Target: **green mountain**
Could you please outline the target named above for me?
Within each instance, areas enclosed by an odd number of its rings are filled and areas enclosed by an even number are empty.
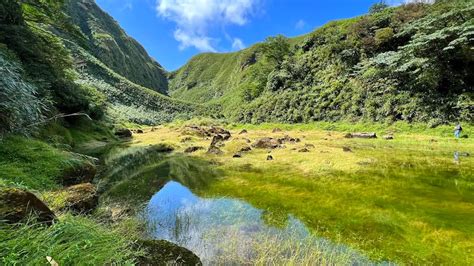
[[[235,53],[221,54],[201,54],[191,59],[185,66],[170,74],[169,94],[178,99],[203,102],[221,109],[222,116],[235,121],[257,123],[270,121],[291,123],[298,122],[347,120],[352,121],[377,121],[390,122],[398,120],[429,122],[434,125],[455,120],[473,121],[474,117],[474,52],[472,48],[474,36],[474,7],[471,1],[457,0],[453,1],[438,1],[434,4],[413,3],[401,6],[375,9],[369,14],[351,19],[331,22],[307,35],[292,39],[282,37],[270,38],[265,42]]]
[[[144,124],[156,124],[172,120],[178,117],[191,117],[200,107],[194,104],[166,97],[167,85],[165,73],[162,67],[149,57],[141,45],[126,35],[113,19],[101,10],[92,0],[70,1],[27,1],[5,0],[0,5],[0,60],[3,64],[0,68],[0,133],[30,130],[60,116],[79,113],[95,119],[107,119],[114,122],[132,122]],[[67,120],[75,120],[72,116]]]
[[[97,58],[112,70],[133,82],[142,86],[164,93],[167,91],[167,84],[166,73],[160,64],[150,57],[142,46],[135,40],[127,35],[113,18],[103,11],[96,5],[94,0],[81,0],[77,1],[68,0],[66,7],[66,12],[71,18],[73,23],[79,27],[81,31],[87,39],[87,44],[92,55]]]

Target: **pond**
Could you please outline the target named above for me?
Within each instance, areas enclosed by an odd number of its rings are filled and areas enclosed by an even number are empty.
[[[193,140],[192,144],[183,144],[171,129],[151,136],[143,136],[143,143],[111,150],[103,160],[107,167],[100,179],[101,202],[121,205],[134,210],[147,224],[146,235],[156,239],[165,239],[192,250],[207,264],[358,264],[395,262],[421,264],[450,264],[469,265],[474,258],[469,251],[474,240],[474,170],[473,145],[469,143],[460,144],[446,140],[433,141],[429,138],[415,139],[411,137],[394,141],[345,139],[339,136],[316,132],[304,132],[307,142],[315,145],[309,152],[301,153],[290,146],[272,151],[274,161],[266,161],[268,151],[255,149],[240,158],[231,158],[235,150],[241,148],[240,140],[230,141],[222,148],[226,153],[218,156],[211,156],[202,151],[190,155],[181,152],[190,145],[206,146],[206,140]],[[170,152],[165,145],[159,145],[162,139],[173,141],[178,150]],[[303,138],[303,133],[292,132],[291,135]],[[349,153],[343,147],[351,147]]]
[[[311,235],[310,231],[303,223],[293,216],[289,215],[287,224],[280,227],[270,226],[265,221],[265,211],[253,207],[244,201],[230,198],[202,198],[194,194],[191,190],[177,182],[171,180],[159,191],[149,201],[142,216],[148,221],[148,231],[155,239],[165,239],[191,250],[200,257],[204,264],[212,265],[218,263],[253,263],[259,260],[264,260],[268,263],[270,255],[277,262],[288,261],[300,261],[327,263],[343,263],[347,264],[368,263],[367,258],[343,245],[333,243],[326,239]]]

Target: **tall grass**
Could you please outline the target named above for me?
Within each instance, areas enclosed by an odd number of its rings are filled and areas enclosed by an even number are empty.
[[[50,227],[46,227],[32,223],[15,226],[0,224],[0,264],[5,265],[46,265],[47,261],[46,257],[49,256],[61,265],[97,265],[132,264],[136,256],[141,253],[133,248],[134,243],[131,236],[125,234],[127,230],[110,229],[87,218],[81,217],[75,217],[67,215],[61,218],[61,221],[56,223]]]

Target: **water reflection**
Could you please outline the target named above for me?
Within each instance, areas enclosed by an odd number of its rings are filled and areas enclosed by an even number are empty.
[[[269,226],[264,220],[264,211],[255,208],[243,201],[229,198],[211,199],[200,198],[178,182],[170,181],[157,193],[150,200],[143,214],[145,219],[149,222],[149,232],[154,238],[169,240],[193,251],[202,259],[205,264],[228,263],[254,263],[263,258],[265,263],[272,262],[278,263],[294,261],[312,263],[345,263],[349,264],[358,263],[368,263],[367,259],[358,253],[342,245],[335,244],[325,239],[313,237],[304,224],[292,216],[288,216],[286,225],[282,227]]]

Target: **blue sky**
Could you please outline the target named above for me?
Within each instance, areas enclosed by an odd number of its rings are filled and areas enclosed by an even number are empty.
[[[97,4],[117,20],[127,33],[141,43],[152,57],[165,67],[169,71],[177,69],[184,64],[193,56],[202,52],[228,52],[238,50],[264,40],[266,37],[281,34],[291,37],[307,33],[331,20],[352,17],[366,13],[369,7],[380,0],[96,0]]]

